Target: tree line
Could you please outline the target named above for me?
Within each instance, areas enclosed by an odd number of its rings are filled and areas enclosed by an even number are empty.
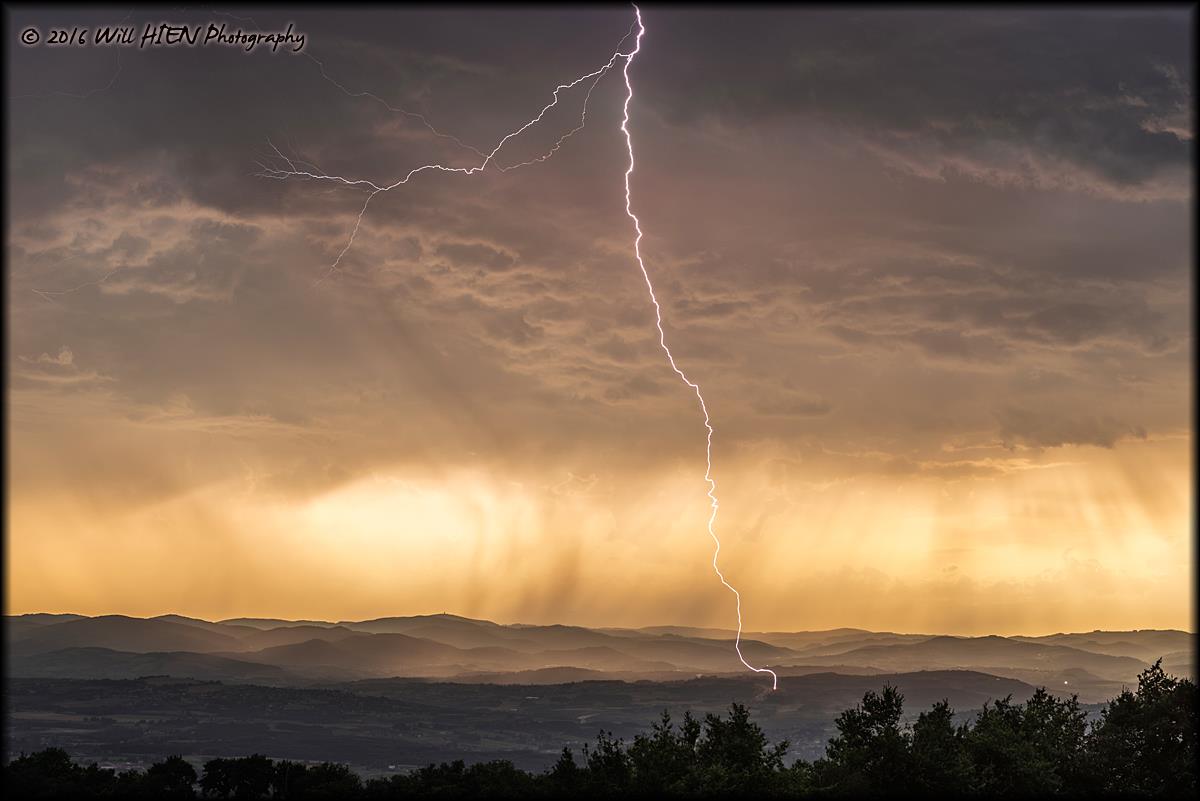
[[[738,796],[812,798],[831,796],[1106,796],[1196,797],[1196,686],[1190,679],[1167,676],[1159,661],[1139,675],[1137,691],[1123,690],[1090,723],[1075,696],[1060,700],[1040,687],[1026,703],[1014,703],[1011,696],[984,704],[972,721],[956,724],[948,701],[935,703],[910,724],[902,723],[903,695],[891,685],[865,694],[860,704],[839,714],[824,756],[814,761],[785,762],[789,742],[771,743],[744,705],[732,703],[727,716],[708,714],[701,721],[687,712],[677,725],[667,714],[628,744],[603,731],[577,755],[566,747],[550,770],[533,774],[502,760],[467,765],[459,760],[365,781],[344,765],[301,763],[258,756],[209,759],[200,772],[178,755],[141,770],[120,771],[75,763],[63,749],[50,748],[10,760],[3,773],[7,797],[218,798],[354,799],[563,797],[604,798],[651,795],[663,797]]]

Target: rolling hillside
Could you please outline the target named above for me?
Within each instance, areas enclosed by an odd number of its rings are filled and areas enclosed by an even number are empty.
[[[443,614],[346,621],[290,621],[255,617],[213,622],[171,614],[145,619],[124,616],[28,615],[5,618],[11,675],[31,677],[132,678],[147,675],[292,684],[405,676],[506,683],[605,678],[666,680],[708,675],[744,676],[729,630],[670,626],[596,629],[563,625],[510,625]],[[902,672],[969,670],[1080,694],[1082,698],[1107,697],[1129,683],[1153,660],[1165,656],[1172,669],[1191,672],[1194,635],[1183,631],[1150,631],[1070,633],[1033,637],[962,637],[837,629],[825,631],[746,633],[740,647],[753,664],[770,666],[789,679],[823,672],[857,676]]]

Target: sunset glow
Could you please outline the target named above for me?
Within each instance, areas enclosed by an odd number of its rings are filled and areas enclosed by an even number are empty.
[[[613,53],[630,53],[632,12],[618,7],[548,15],[497,42],[487,20],[402,12],[354,13],[325,29],[296,20],[314,57],[156,49],[126,60],[112,89],[83,99],[53,94],[111,69],[111,52],[82,49],[23,69],[31,99],[11,125],[8,324],[8,612],[352,619],[446,611],[501,622],[736,627],[732,597],[713,575],[704,427],[690,380],[702,386],[719,496],[720,571],[741,593],[746,631],[858,628],[904,632],[1027,634],[1131,628],[1192,628],[1191,86],[1178,68],[1189,40],[1157,15],[1134,16],[1121,49],[1080,35],[1060,62],[1009,69],[1005,92],[986,92],[995,60],[1017,59],[984,14],[870,14],[859,22],[828,10],[784,12],[751,48],[748,15],[649,9],[630,88]],[[415,108],[483,153],[542,110],[546,116],[504,151],[519,170],[472,173],[476,154],[364,92]],[[1054,12],[1013,12],[1030,53],[1056,52],[1066,21]],[[929,51],[832,49],[827,42],[871,41],[896,26],[923,38]],[[634,155],[620,125],[627,99],[638,163],[633,185],[642,281],[620,176]],[[202,71],[230,116],[172,89]],[[469,175],[412,172],[432,162]],[[957,63],[953,82],[930,64]]]

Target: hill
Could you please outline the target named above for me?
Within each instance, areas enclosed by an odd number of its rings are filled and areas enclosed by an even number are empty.
[[[743,676],[730,630],[665,625],[643,628],[589,628],[580,626],[505,624],[447,614],[385,617],[358,621],[287,620],[267,618],[236,618],[217,622],[172,614],[146,619],[119,616],[37,615],[6,617],[6,635],[14,674],[30,677],[87,676],[86,666],[95,665],[95,676],[134,678],[153,668],[152,661],[131,659],[132,654],[173,654],[172,658],[157,657],[162,672],[181,677],[250,681],[260,676],[245,665],[276,667],[271,680],[278,683],[414,677],[513,683],[519,675],[541,685],[549,676],[659,680],[707,675]],[[747,659],[790,678],[824,671],[853,675],[965,669],[1077,693],[1086,701],[1110,697],[1159,656],[1176,673],[1191,675],[1195,634],[1174,630],[1099,631],[1038,636],[962,637],[843,628],[820,631],[746,633],[740,645]],[[231,662],[184,659],[183,654],[214,656]],[[84,654],[71,649],[97,649],[75,666],[69,660]]]

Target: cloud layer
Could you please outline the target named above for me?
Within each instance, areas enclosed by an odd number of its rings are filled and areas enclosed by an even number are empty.
[[[589,622],[729,624],[729,607],[705,568],[703,431],[693,397],[663,364],[623,209],[620,75],[605,76],[589,99],[588,124],[548,160],[505,173],[429,174],[374,199],[336,273],[330,272],[367,197],[360,188],[256,177],[261,162],[281,155],[327,173],[388,183],[429,159],[469,166],[476,154],[394,108],[412,111],[484,151],[547,103],[554,85],[602,65],[632,23],[628,12],[320,12],[293,17],[310,42],[301,56],[180,48],[122,52],[118,73],[112,50],[15,49],[10,79],[9,358],[15,609],[357,616],[455,607],[462,613]],[[1169,564],[1187,550],[1189,410],[1192,114],[1190,11],[651,11],[633,78],[634,196],[673,351],[710,401],[726,551],[758,629],[848,625],[966,629],[945,599],[985,606],[997,586],[1025,587],[976,623],[1035,619],[1045,570],[1096,571],[1140,598],[1159,585],[1168,601],[1146,602],[1144,625],[1181,625],[1187,615],[1187,577]],[[818,606],[808,585],[833,590],[844,570],[913,598],[908,612]],[[579,122],[581,90],[503,152],[505,165],[536,158]],[[286,575],[355,587],[342,612],[272,606]],[[170,574],[181,595],[146,577],[175,548],[191,554],[206,579]],[[405,565],[429,559],[451,589],[396,593]],[[72,556],[106,553],[112,582],[82,583]],[[1109,591],[1080,577],[1059,606],[1079,610]],[[67,24],[67,13],[15,9],[13,26]],[[388,481],[407,488],[419,520],[388,501]],[[171,11],[171,20],[203,22],[215,13]],[[141,595],[112,588],[138,575]],[[929,520],[886,532],[896,517]],[[600,596],[620,585],[629,605]],[[1101,604],[1096,627],[1120,616]],[[81,22],[116,24],[98,10]],[[856,515],[863,503],[890,515]]]

